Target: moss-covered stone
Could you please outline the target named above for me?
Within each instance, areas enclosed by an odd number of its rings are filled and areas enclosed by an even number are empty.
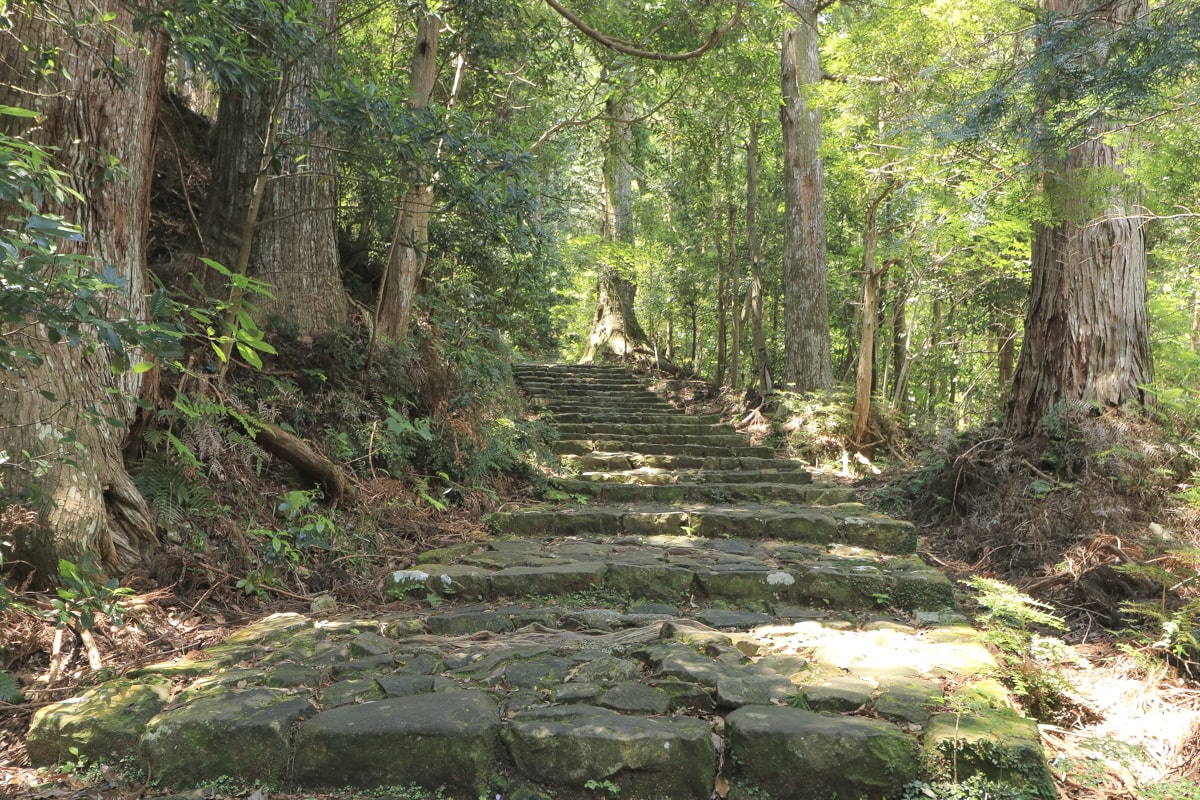
[[[385,691],[375,679],[361,678],[333,683],[320,692],[320,705],[326,710],[344,705],[374,701],[384,699]],[[428,681],[432,685],[432,678]]]
[[[523,774],[545,784],[581,789],[589,781],[609,781],[619,789],[621,797],[633,797],[707,800],[712,794],[716,769],[716,755],[708,724],[688,717],[644,718],[588,706],[565,706],[528,710],[513,717],[503,735],[514,762]]]
[[[497,596],[555,596],[602,588],[607,567],[603,561],[588,562],[568,562],[551,566],[535,567],[514,567],[498,571],[491,576],[492,588]]]
[[[921,774],[918,742],[893,725],[880,720],[849,717],[827,716],[798,708],[763,706],[744,706],[726,717],[729,746],[737,776],[760,787],[772,798],[794,797],[797,787],[802,787],[805,800],[858,800],[888,797]]]
[[[925,728],[925,749],[927,761],[932,765],[937,777],[956,775],[960,780],[979,773],[994,781],[1010,785],[1022,792],[1028,800],[1055,800],[1058,796],[1053,777],[1047,764],[1036,721],[1020,717],[1008,709],[959,714],[949,712],[935,715]]]
[[[162,712],[148,723],[141,743],[152,774],[166,786],[186,787],[223,777],[233,777],[250,782],[257,780],[279,782],[285,779],[291,750],[290,735],[293,725],[315,712],[306,695],[282,689],[257,688],[203,696],[187,705]]]
[[[931,709],[941,705],[943,701],[943,689],[937,681],[908,679],[883,682],[875,700],[875,710],[880,717],[896,723],[923,724],[929,720],[932,714]]]
[[[350,786],[369,788],[384,785],[416,785],[430,790],[447,789],[453,797],[475,798],[489,789],[489,781],[495,770],[495,753],[500,724],[497,702],[480,691],[467,691],[418,695],[338,708],[317,715],[303,725],[297,734],[294,781],[303,787]]]
[[[33,715],[26,743],[30,761],[36,766],[48,766],[68,759],[75,760],[82,756],[94,761],[113,762],[138,753],[138,744],[146,724],[163,709],[171,693],[171,681],[159,678],[140,680],[115,680],[85,691],[73,698],[43,707]]]
[[[601,695],[595,705],[624,713],[659,715],[666,713],[670,706],[670,696],[660,689],[636,682],[623,682],[615,685]]]

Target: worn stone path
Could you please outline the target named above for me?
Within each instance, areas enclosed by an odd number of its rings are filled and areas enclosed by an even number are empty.
[[[415,566],[391,574],[387,594],[420,601],[421,611],[365,618],[288,614],[266,618],[193,657],[141,668],[37,712],[27,741],[35,765],[85,757],[143,768],[162,785],[186,790],[222,779],[290,788],[416,786],[454,798],[637,798],[647,800],[893,798],[914,782],[963,778],[980,771],[1034,799],[1056,797],[1034,724],[1009,710],[1005,690],[988,675],[995,661],[955,605],[950,581],[917,558],[914,526],[871,512],[840,488],[816,486],[799,463],[778,458],[712,417],[687,416],[650,393],[629,373],[613,367],[519,366],[515,370],[524,391],[561,435],[553,444],[564,470],[542,505],[495,514],[493,539],[423,554]]]

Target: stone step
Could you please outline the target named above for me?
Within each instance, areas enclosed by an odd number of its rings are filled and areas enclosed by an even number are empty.
[[[601,450],[622,449],[635,443],[638,447],[646,445],[681,444],[725,448],[742,448],[750,446],[750,439],[747,435],[736,433],[713,433],[705,430],[687,433],[662,434],[661,433],[637,434],[630,432],[623,432],[617,435],[582,436],[563,434],[558,442],[589,442],[593,444],[592,448]]]
[[[563,800],[594,798],[599,784],[623,798],[709,800],[718,786],[731,785],[730,798],[818,797],[851,800],[897,797],[910,782],[985,774],[1033,800],[1056,797],[1035,724],[1007,711],[1005,689],[986,675],[996,664],[974,630],[954,613],[928,612],[916,624],[882,613],[861,621],[830,611],[791,609],[757,614],[707,607],[682,612],[667,606],[611,613],[561,604],[541,606],[427,608],[370,618],[276,614],[241,630],[207,651],[141,668],[35,712],[28,737],[28,755],[38,767],[86,757],[90,763],[133,764],[165,788],[185,792],[220,780],[306,790],[415,786],[451,800],[550,795]]]
[[[608,393],[640,393],[648,390],[641,380],[630,379],[626,380],[556,380],[521,380],[521,388],[529,393],[540,397],[562,395],[578,395],[578,393],[596,391]]]
[[[748,483],[763,482],[799,485],[812,483],[811,475],[799,464],[793,461],[781,461],[779,468],[729,470],[677,469],[672,470],[647,468],[618,471],[586,472],[578,474],[576,478],[583,481],[613,483],[631,483],[645,485],[667,485],[677,483],[703,484],[708,483]]]
[[[728,424],[697,425],[688,418],[685,417],[657,424],[603,423],[570,423],[556,422],[554,428],[562,438],[633,437],[672,435],[729,435],[738,433],[733,426]]]
[[[912,523],[878,514],[857,503],[848,503],[831,506],[785,506],[744,503],[714,506],[693,503],[674,505],[601,505],[578,507],[543,505],[510,512],[499,512],[492,515],[492,523],[500,533],[513,536],[606,536],[667,534],[714,538],[729,537],[754,540],[769,539],[817,545],[837,543],[869,548],[883,553],[900,554],[916,552],[916,529]]]
[[[798,484],[755,482],[727,483],[711,482],[650,484],[603,482],[591,480],[557,479],[551,482],[559,492],[605,503],[638,503],[642,504],[683,503],[779,502],[812,505],[831,505],[852,502],[856,499],[852,488]]]
[[[769,447],[714,445],[696,444],[683,442],[677,443],[645,443],[629,440],[624,441],[618,440],[560,440],[550,444],[551,452],[561,455],[582,455],[590,453],[612,453],[617,452],[647,455],[709,457],[734,457],[771,458],[775,451]]]
[[[601,409],[593,409],[589,412],[579,411],[558,411],[553,414],[553,423],[592,424],[615,424],[652,425],[661,424],[684,425],[689,424],[700,427],[718,424],[722,421],[718,415],[706,415],[684,416],[679,411],[661,412],[613,412]]]
[[[605,412],[611,413],[634,412],[644,413],[655,412],[670,415],[678,415],[682,416],[682,412],[663,400],[654,397],[610,399],[596,397],[540,403],[535,400],[534,405],[540,408],[545,408],[555,414]]]
[[[785,464],[794,463],[797,470],[804,469],[801,464],[773,458],[742,456],[712,456],[708,457],[664,454],[649,454],[628,451],[624,452],[591,452],[583,454],[567,454],[560,457],[561,464],[564,468],[580,472],[609,471],[624,471],[642,469],[689,470],[719,470],[723,471],[785,468]]]
[[[620,366],[557,364],[515,364],[511,366],[514,374],[522,377],[542,375],[552,377],[565,375],[586,378],[611,376],[628,378],[632,376],[628,370]]]
[[[699,599],[760,612],[789,604],[853,610],[887,606],[908,610],[936,611],[954,608],[953,588],[947,578],[912,555],[898,555],[843,545],[803,545],[792,542],[713,539],[669,533],[638,535],[542,536],[490,542],[486,547],[424,554],[418,566],[391,574],[385,592],[394,597],[436,595],[470,601],[512,602],[545,597],[563,597],[580,593],[604,596],[608,605],[659,602],[680,606]]]
[[[708,457],[737,457],[770,458],[774,456],[773,448],[762,446],[714,444],[706,444],[681,441],[656,443],[631,440],[559,440],[548,444],[551,452],[561,455],[581,455],[591,453],[607,453],[626,452],[653,455]]]

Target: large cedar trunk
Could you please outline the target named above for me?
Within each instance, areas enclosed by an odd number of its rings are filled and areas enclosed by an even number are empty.
[[[636,286],[633,282],[621,276],[616,266],[606,265],[601,271],[598,281],[598,303],[588,347],[580,363],[592,363],[609,355],[626,360],[640,356],[652,356],[653,351],[648,338],[637,319],[634,309]]]
[[[1008,410],[1009,427],[1022,436],[1036,433],[1044,416],[1060,401],[1078,401],[1106,409],[1144,402],[1143,386],[1151,379],[1145,236],[1136,198],[1124,184],[1122,162],[1112,125],[1099,115],[1092,120],[1088,137],[1049,164],[1042,177],[1044,190],[1058,221],[1035,226],[1031,263],[1032,281],[1025,331]],[[1083,0],[1046,0],[1043,7],[1052,15],[1075,20],[1088,14],[1098,33],[1110,26],[1125,25],[1147,12],[1146,0],[1117,0],[1099,5]]]
[[[250,299],[263,319],[273,315],[292,322],[302,336],[327,332],[345,323],[348,303],[341,276],[337,244],[335,160],[330,138],[306,105],[318,80],[324,59],[317,53],[290,66],[279,65],[286,81],[240,91],[229,89],[221,95],[217,127],[217,148],[213,182],[203,224],[211,257],[233,269],[247,231],[253,231],[248,271],[255,278],[275,286],[270,299],[259,295]],[[249,221],[252,192],[262,159],[265,135],[276,107],[281,111],[275,131],[276,148],[271,161],[279,166],[280,173],[270,176],[256,221]],[[315,18],[332,31],[337,19],[337,0],[315,0]],[[210,279],[210,291],[223,292],[216,277]]]
[[[113,268],[126,283],[110,295],[110,314],[145,318],[145,251],[157,103],[164,79],[165,43],[147,34],[134,35],[131,14],[126,5],[110,0],[96,0],[95,11],[113,16],[110,23],[78,25],[70,34],[61,23],[47,21],[40,3],[12,3],[6,16],[12,27],[0,34],[0,104],[31,108],[41,115],[36,124],[2,116],[6,131],[58,150],[56,165],[85,200],[45,212],[62,214],[81,228],[86,240],[71,248]],[[4,449],[12,459],[0,475],[7,495],[22,501],[37,514],[35,523],[15,533],[15,558],[34,571],[36,584],[55,582],[59,558],[77,562],[90,553],[103,571],[117,574],[137,563],[158,543],[149,510],[123,467],[122,449],[137,398],[150,375],[124,371],[114,377],[108,349],[49,343],[45,327],[34,324],[7,335],[44,361],[40,366],[26,360],[16,369],[0,373],[0,430],[5,430]],[[60,74],[46,75],[33,62],[53,47]],[[118,62],[124,71],[118,81],[108,71]],[[110,157],[119,161],[120,169],[110,169]]]
[[[405,170],[405,191],[399,202],[391,247],[380,292],[377,316],[377,334],[399,341],[407,336],[418,286],[428,255],[428,228],[434,200],[434,189],[431,182],[433,170],[430,161],[419,158]],[[419,112],[428,109],[436,79],[441,20],[436,14],[428,13],[421,18],[410,70],[410,107]]]
[[[820,82],[816,12],[813,0],[785,0],[785,5],[797,16],[795,27],[785,30],[782,43],[781,78],[783,97],[781,116],[784,144],[785,220],[783,270],[785,305],[785,351],[784,382],[799,392],[829,388],[833,381],[826,281],[826,240],[822,165],[819,156],[820,116],[807,95]]]
[[[581,363],[592,363],[611,355],[620,359],[653,358],[654,352],[649,339],[636,317],[634,304],[637,288],[634,282],[621,273],[619,264],[602,264],[598,280],[598,302],[590,336]],[[611,96],[606,102],[606,111],[609,118],[604,166],[605,193],[606,201],[604,234],[607,239],[630,246],[634,243],[632,177],[632,101],[622,93]]]

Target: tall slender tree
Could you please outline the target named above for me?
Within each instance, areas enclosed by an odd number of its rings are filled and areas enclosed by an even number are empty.
[[[398,341],[404,339],[408,333],[419,282],[428,256],[430,219],[433,209],[434,196],[432,158],[418,156],[409,163],[404,174],[404,186],[398,205],[392,239],[383,280],[379,292],[376,333]],[[410,68],[410,108],[417,113],[429,110],[438,70],[439,44],[442,20],[435,12],[427,10],[421,16]]]

